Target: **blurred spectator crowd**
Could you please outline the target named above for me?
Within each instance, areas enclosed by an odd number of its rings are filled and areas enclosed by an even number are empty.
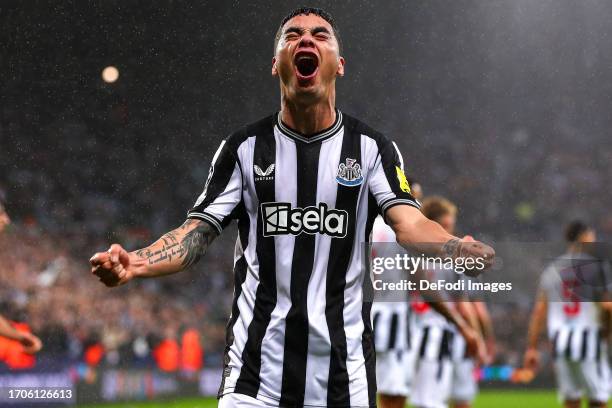
[[[123,288],[107,289],[89,271],[86,259],[75,257],[66,241],[59,240],[32,227],[12,227],[0,235],[0,250],[3,260],[0,264],[0,313],[14,321],[25,322],[33,332],[40,336],[45,347],[38,357],[41,362],[61,363],[81,361],[92,365],[105,364],[110,366],[127,365],[155,365],[175,370],[178,362],[173,362],[167,353],[179,352],[187,333],[200,333],[197,340],[186,340],[212,352],[209,361],[216,365],[224,340],[225,308],[227,301],[225,282],[214,283],[215,277],[208,277],[205,282],[190,275],[200,273],[194,269],[178,279],[140,281]]]

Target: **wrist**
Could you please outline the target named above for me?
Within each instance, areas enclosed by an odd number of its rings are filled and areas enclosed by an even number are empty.
[[[443,257],[452,258],[456,258],[460,251],[461,240],[459,238],[453,237],[443,244],[441,251]]]
[[[137,253],[140,251],[129,252],[130,264],[130,269],[132,269],[132,278],[138,278],[147,276],[149,272],[149,265],[148,258],[142,256]]]

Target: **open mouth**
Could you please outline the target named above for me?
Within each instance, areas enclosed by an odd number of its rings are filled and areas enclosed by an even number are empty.
[[[308,52],[298,52],[295,57],[295,61],[296,73],[300,81],[310,80],[315,77],[318,69],[318,59],[315,53]]]

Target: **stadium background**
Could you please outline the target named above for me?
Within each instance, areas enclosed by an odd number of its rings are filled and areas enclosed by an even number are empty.
[[[212,156],[221,139],[235,128],[279,109],[277,80],[270,76],[273,37],[282,15],[302,2],[197,2],[157,1],[54,2],[5,0],[0,7],[0,73],[0,197],[14,223],[0,238],[0,313],[27,324],[45,341],[45,350],[32,362],[14,360],[28,372],[67,371],[84,383],[94,383],[115,369],[146,370],[163,363],[151,353],[165,343],[172,354],[190,328],[200,334],[204,368],[220,366],[225,324],[231,299],[231,251],[235,234],[231,229],[213,245],[205,260],[186,273],[108,291],[87,273],[89,255],[117,240],[130,249],[142,246],[183,221],[186,212],[202,189]],[[611,127],[612,67],[612,3],[590,0],[500,0],[471,2],[457,1],[316,2],[336,15],[344,45],[348,73],[338,83],[337,106],[348,113],[358,116],[396,141],[405,158],[407,173],[422,182],[426,194],[442,194],[459,204],[460,231],[491,242],[506,240],[534,241],[559,240],[564,222],[580,216],[595,225],[604,241],[612,235],[611,191],[612,159]],[[499,342],[497,366],[519,366],[530,305],[524,298],[515,303],[492,306]],[[112,85],[100,79],[103,68],[116,65],[120,78]],[[552,386],[549,369],[538,377],[540,386]],[[189,379],[200,366],[175,368]],[[2,374],[18,372],[2,364]],[[507,386],[508,381],[496,381],[493,386]],[[103,400],[93,389],[92,399]]]

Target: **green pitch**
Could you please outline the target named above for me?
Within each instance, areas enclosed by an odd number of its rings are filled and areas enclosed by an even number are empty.
[[[556,393],[549,391],[494,391],[488,390],[481,392],[473,408],[514,408],[518,407],[533,408],[550,408],[561,407],[557,401]],[[212,408],[217,407],[217,400],[213,398],[201,398],[197,399],[188,399],[172,402],[153,402],[91,405],[81,406],[83,408],[190,408]],[[612,403],[608,406],[612,408]]]

